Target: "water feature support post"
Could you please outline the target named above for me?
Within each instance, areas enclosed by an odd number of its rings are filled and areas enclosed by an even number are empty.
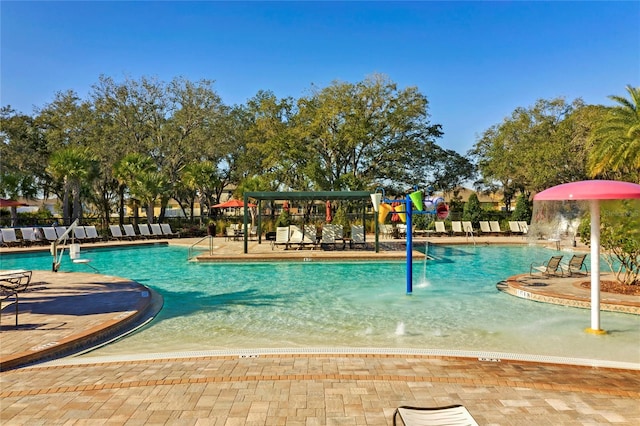
[[[406,259],[407,263],[406,286],[406,291],[407,295],[412,295],[412,275],[413,277],[412,251],[412,202],[409,194],[407,194],[405,199],[406,217]]]

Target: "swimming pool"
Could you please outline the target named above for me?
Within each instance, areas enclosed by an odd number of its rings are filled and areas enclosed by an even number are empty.
[[[640,316],[602,311],[601,322],[608,336],[593,336],[583,331],[589,322],[589,310],[550,305],[523,300],[498,292],[495,283],[511,275],[527,272],[530,261],[547,259],[552,252],[539,247],[463,246],[431,246],[428,250],[434,260],[414,262],[414,287],[412,296],[405,295],[405,262],[304,262],[200,264],[186,262],[187,249],[173,246],[83,250],[83,254],[100,273],[130,278],[157,290],[166,300],[163,309],[154,321],[138,332],[85,356],[256,348],[316,348],[323,347],[445,349],[517,353],[640,363]],[[25,268],[50,270],[51,256],[44,254],[2,256],[2,269]],[[74,265],[65,256],[61,271],[93,272],[85,265]]]

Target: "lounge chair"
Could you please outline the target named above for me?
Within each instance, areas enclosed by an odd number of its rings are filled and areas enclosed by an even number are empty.
[[[10,247],[15,246],[22,245],[22,241],[17,238],[16,233],[14,228],[2,228],[1,232],[2,236],[3,243],[7,246]]]
[[[248,240],[254,239],[257,239],[258,235],[258,227],[257,225],[253,225],[249,230]]]
[[[170,238],[177,237],[179,238],[180,234],[176,232],[173,232],[169,223],[162,223],[164,224],[160,224],[161,229],[163,234],[168,237]]]
[[[481,232],[484,234],[491,234],[492,232],[488,221],[480,221],[479,223]]]
[[[39,244],[43,243],[42,239],[40,238],[38,230],[35,228],[20,228],[20,230],[22,237],[23,242],[29,244]]]
[[[440,235],[447,235],[448,233],[447,229],[446,231],[445,223],[442,221],[436,221],[435,224],[435,234]]]
[[[128,239],[133,240],[143,238],[143,236],[141,235],[137,235],[134,228],[133,224],[123,224],[122,227],[124,231],[124,236]],[[148,229],[147,227],[147,231],[148,233]]]
[[[119,225],[109,225],[109,230],[111,235],[111,239],[117,240],[130,239],[130,238],[122,234],[122,231]]]
[[[503,233],[503,232],[500,227],[500,225],[498,221],[490,221],[489,224],[491,232],[497,235],[499,235]]]
[[[528,232],[528,225],[526,221],[518,221],[518,224],[520,229],[523,234],[527,234]]]
[[[229,226],[225,228],[225,241],[236,240],[238,239],[238,234],[236,228],[232,226]]]
[[[84,226],[86,236],[88,240],[92,242],[96,242],[100,240],[101,238],[97,231],[96,227],[93,225],[89,226]]]
[[[84,227],[82,226],[75,226],[72,231],[74,236],[74,240],[79,240],[76,242],[86,242],[87,238]]]
[[[381,224],[379,227],[380,235],[384,238],[390,239],[393,235],[393,225],[389,224]]]
[[[405,238],[406,236],[406,228],[407,230],[406,224],[398,224],[396,228],[398,237],[401,238]]]
[[[19,293],[26,291],[28,286],[31,281],[32,271],[28,270],[5,270],[0,272],[0,295],[2,300],[3,300],[13,297],[15,306],[15,326],[18,327],[19,299]]]
[[[451,224],[452,229],[452,233],[455,235],[463,235],[464,233],[462,223],[461,221],[452,221]]]
[[[153,237],[149,229],[149,228],[148,224],[143,224],[138,224],[139,234],[140,232],[140,237],[145,238],[151,238]],[[126,233],[126,228],[125,231]]]
[[[149,225],[150,227],[152,236],[156,238],[164,238],[164,237],[160,224],[154,223]]]
[[[366,248],[365,234],[364,230],[364,226],[360,225],[351,225],[351,235],[350,248],[361,246],[362,248]]]
[[[468,234],[473,235],[474,231],[473,226],[471,221],[462,221],[462,226],[465,233],[466,234]]]
[[[304,225],[304,234],[302,243],[303,247],[311,247],[311,249],[315,249],[317,246],[317,231],[315,225]]]
[[[393,419],[393,425],[397,425],[397,418],[399,417],[404,425],[409,426],[444,425],[461,425],[477,426],[478,424],[465,407],[461,405],[450,405],[452,406],[436,407],[432,408],[403,406],[396,409]]]
[[[64,235],[67,230],[66,226],[55,226],[54,228],[58,239],[62,237],[62,235]],[[67,239],[69,237],[68,233],[67,235]]]
[[[44,227],[43,226],[42,231],[47,242],[54,242],[56,241],[58,237],[54,227]]]
[[[560,264],[563,275],[569,276],[578,275],[588,275],[588,270],[585,261],[587,254],[580,254],[578,255],[573,255],[569,262],[566,264]]]
[[[562,254],[558,256],[552,256],[548,261],[541,264],[537,264],[533,263],[530,266],[530,276],[534,276],[534,270],[538,271],[540,272],[539,276],[543,277],[558,276],[562,276],[562,270],[560,266],[560,263],[563,257]]]
[[[511,233],[516,235],[523,234],[523,232],[520,227],[519,223],[516,221],[509,221],[509,228]]]
[[[322,248],[329,246],[335,249],[336,245],[336,233],[335,226],[330,224],[326,224],[322,226],[321,244]]]
[[[304,236],[302,230],[298,226],[292,225],[290,227],[290,234],[288,243],[285,249],[287,249],[292,246],[297,245],[297,249],[303,248],[303,242]]]
[[[289,228],[288,226],[286,227],[277,227],[276,232],[275,240],[273,240],[271,244],[272,250],[273,250],[275,246],[282,245],[284,245],[286,249],[288,247],[289,239]]]

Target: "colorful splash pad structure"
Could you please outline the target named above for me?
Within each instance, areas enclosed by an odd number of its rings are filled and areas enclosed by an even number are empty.
[[[593,334],[606,334],[600,327],[600,200],[640,199],[640,185],[627,182],[604,180],[591,180],[567,183],[555,186],[534,195],[534,202],[539,201],[561,201],[582,200],[589,201],[591,221],[591,239],[590,243],[591,251],[591,327],[585,330]]]
[[[433,199],[429,196],[423,203],[423,195],[422,191],[416,190],[406,195],[405,199],[386,199],[384,195],[384,189],[378,188],[375,193],[371,194],[371,198],[374,210],[378,215],[375,234],[376,242],[376,252],[378,249],[378,224],[384,221],[389,213],[393,211],[398,214],[401,220],[406,223],[407,230],[406,235],[406,262],[407,266],[406,281],[406,292],[408,295],[412,294],[412,281],[413,275],[412,260],[412,218],[413,214],[426,214],[433,215],[441,219],[447,219],[449,212],[449,208],[441,197]],[[415,205],[416,211],[412,210]],[[391,207],[392,203],[396,206]]]

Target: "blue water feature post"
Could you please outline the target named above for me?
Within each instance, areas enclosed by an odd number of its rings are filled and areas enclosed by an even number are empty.
[[[406,220],[406,260],[407,264],[406,285],[406,291],[407,295],[412,295],[412,227],[412,202],[408,193],[405,200]]]

